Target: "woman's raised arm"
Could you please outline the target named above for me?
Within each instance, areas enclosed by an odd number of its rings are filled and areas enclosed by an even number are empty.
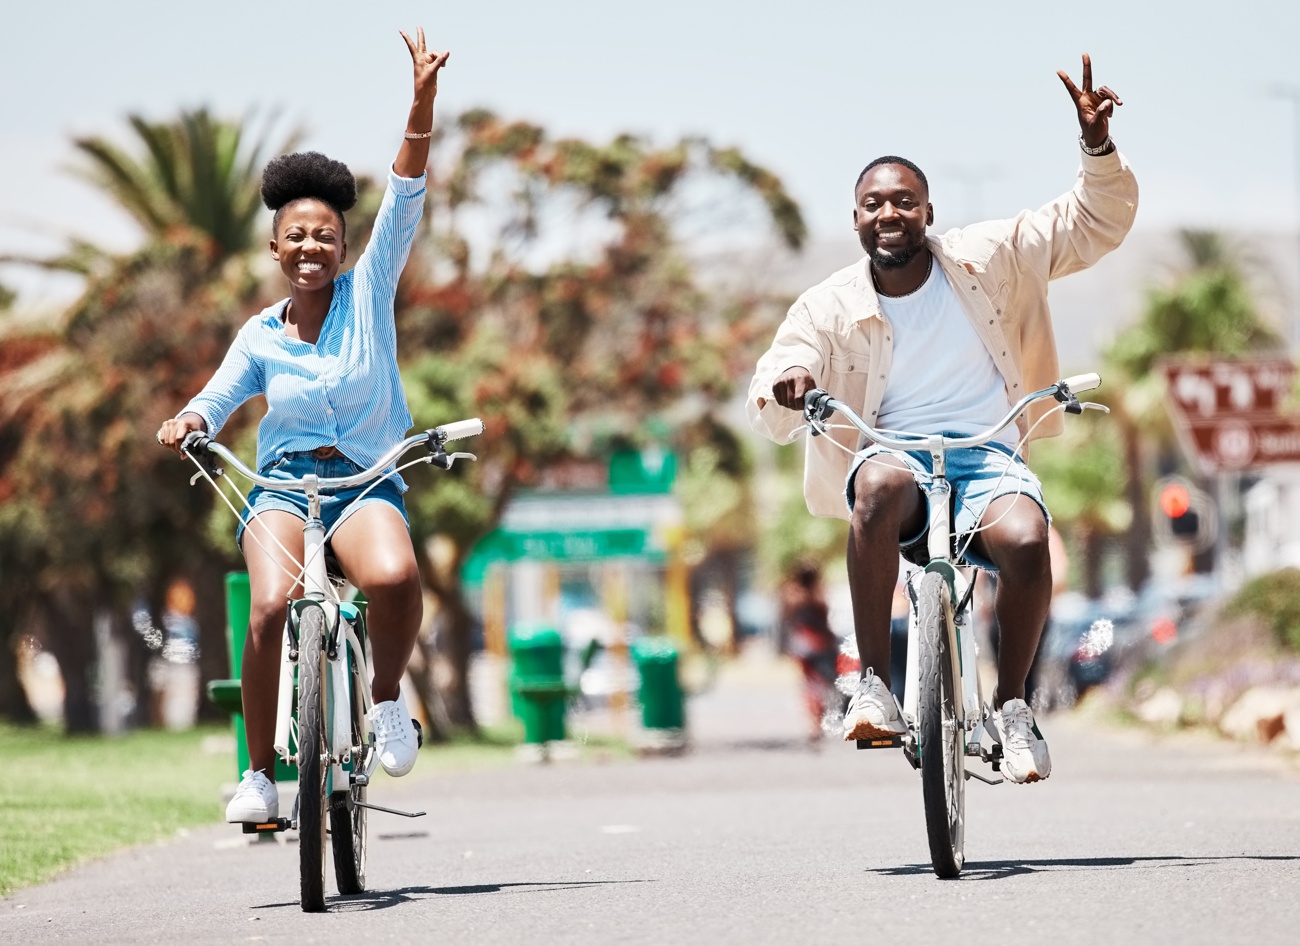
[[[448,60],[449,52],[434,52],[427,49],[423,28],[418,26],[415,40],[402,30],[401,34],[411,54],[414,70],[414,96],[406,128],[405,137],[393,166],[394,173],[403,178],[417,178],[425,172],[429,155],[430,137],[432,133],[434,101],[437,93],[438,73]]]

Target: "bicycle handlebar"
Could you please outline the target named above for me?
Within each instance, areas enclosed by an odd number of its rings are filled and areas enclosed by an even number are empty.
[[[370,467],[352,476],[331,478],[312,478],[318,488],[338,489],[360,485],[377,478],[412,448],[428,444],[432,446],[429,461],[445,468],[451,463],[437,463],[439,457],[446,459],[441,447],[448,441],[474,436],[484,432],[484,424],[479,418],[473,418],[440,426],[409,437],[392,448]],[[227,448],[200,431],[194,431],[186,436],[181,446],[182,451],[203,465],[202,454],[209,453],[220,458],[249,480],[264,487],[278,489],[306,489],[307,478],[288,480],[267,477],[249,468]]]
[[[1032,403],[1049,396],[1064,404],[1067,412],[1080,413],[1087,408],[1109,411],[1102,405],[1078,402],[1076,392],[1094,389],[1100,385],[1101,379],[1096,372],[1074,376],[1058,381],[1048,387],[1029,394],[1016,403],[998,424],[979,433],[962,437],[894,431],[886,433],[870,426],[849,406],[833,398],[826,390],[816,389],[806,392],[804,399],[804,416],[814,436],[825,432],[825,421],[831,412],[838,412],[872,441],[883,446],[906,451],[923,447],[938,436],[944,450],[980,446],[987,443],[1008,426]]]

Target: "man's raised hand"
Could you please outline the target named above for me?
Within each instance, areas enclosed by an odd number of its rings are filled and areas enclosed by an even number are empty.
[[[1085,52],[1082,57],[1082,88],[1076,87],[1066,72],[1062,70],[1058,74],[1075,103],[1083,142],[1089,148],[1100,148],[1109,136],[1108,124],[1115,107],[1123,104],[1120,98],[1106,86],[1093,91],[1091,60]]]

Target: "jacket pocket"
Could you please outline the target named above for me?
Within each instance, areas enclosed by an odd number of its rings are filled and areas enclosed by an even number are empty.
[[[829,377],[825,379],[823,385],[833,396],[860,411],[864,406],[868,375],[869,358],[866,354],[854,352],[831,353],[829,360]]]

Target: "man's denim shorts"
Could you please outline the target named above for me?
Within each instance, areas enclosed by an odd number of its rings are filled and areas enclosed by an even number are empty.
[[[327,531],[362,507],[372,503],[388,503],[398,510],[409,527],[410,521],[404,506],[400,481],[396,475],[384,479],[366,493],[367,484],[338,490],[321,490],[321,518]],[[275,479],[294,480],[313,473],[322,478],[334,478],[354,475],[366,469],[341,454],[323,460],[315,458],[310,451],[286,453],[259,471],[262,475]],[[275,490],[256,485],[251,491],[236,534],[236,544],[240,544],[251,509],[259,514],[269,510],[283,510],[305,521],[309,512],[305,493],[292,490]],[[359,502],[355,502],[364,491],[366,495]]]
[[[1044,502],[1040,481],[1018,457],[1013,457],[1013,449],[998,442],[979,447],[950,450],[945,453],[947,478],[951,486],[955,510],[952,520],[954,535],[962,538],[957,547],[965,545],[965,536],[980,523],[982,515],[992,501],[1002,496],[1025,494],[1041,508],[1049,526],[1052,520]],[[861,464],[870,458],[885,454],[901,458],[923,492],[930,483],[933,465],[929,451],[900,451],[873,444],[858,452],[851,465],[846,484],[846,500],[851,513],[854,501],[854,481]],[[927,525],[915,537],[900,542],[900,549],[908,560],[915,562],[926,557]],[[977,567],[996,572],[992,564],[968,549],[964,557]],[[927,520],[929,498],[926,494]]]

